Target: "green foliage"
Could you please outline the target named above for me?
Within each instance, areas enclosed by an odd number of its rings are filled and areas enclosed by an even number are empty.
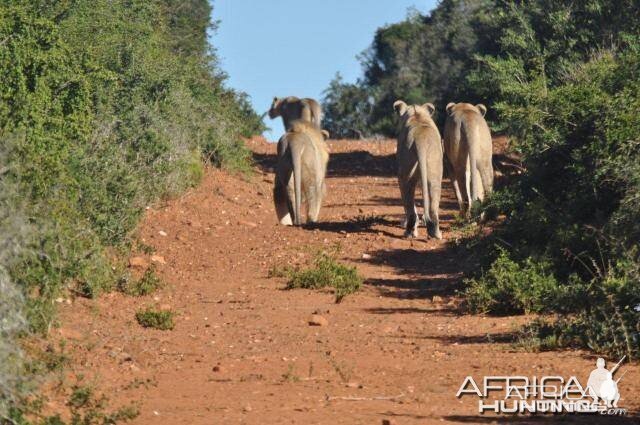
[[[172,330],[174,327],[174,317],[175,313],[169,310],[157,310],[151,307],[146,309],[137,311],[135,317],[140,325],[146,328],[152,328],[160,330]]]
[[[640,238],[640,82],[640,5],[636,0],[610,1],[532,0],[515,2],[508,0],[444,0],[425,17],[413,11],[404,21],[378,29],[370,49],[362,56],[365,77],[355,85],[363,93],[349,99],[343,84],[332,84],[326,95],[325,108],[346,113],[350,120],[360,122],[363,134],[395,133],[390,104],[399,97],[414,104],[432,100],[440,112],[449,101],[483,102],[490,108],[487,116],[495,130],[508,134],[516,151],[521,155],[526,172],[493,194],[481,208],[487,217],[500,213],[507,217],[490,238],[473,246],[485,266],[480,273],[468,281],[467,294],[473,309],[492,313],[551,312],[565,315],[555,330],[558,341],[586,345],[598,351],[640,356],[640,339],[637,283],[640,258],[636,247]],[[358,108],[371,111],[368,117],[352,119]],[[493,249],[494,244],[507,247],[509,251]],[[435,120],[442,124],[442,113]]]
[[[632,358],[637,359],[640,351],[640,263],[637,258],[637,250],[625,253],[621,258],[615,259],[613,264],[592,277],[589,281],[585,282],[579,298],[575,302],[573,310],[575,315],[570,321],[562,321],[558,324],[570,340],[576,344],[586,346],[597,352],[611,353],[618,356],[625,354]]]
[[[502,11],[495,24],[514,22],[511,26],[503,26],[498,42],[502,53],[482,58],[487,66],[470,79],[490,81],[502,127],[513,137],[516,147],[522,154],[527,173],[520,179],[497,193],[490,202],[508,217],[503,227],[496,232],[495,237],[517,248],[512,254],[513,259],[523,268],[530,257],[552,259],[550,270],[562,285],[563,291],[546,303],[552,310],[570,314],[569,319],[557,324],[564,338],[590,346],[594,350],[637,357],[640,352],[637,281],[638,256],[634,247],[639,239],[637,198],[640,191],[637,111],[640,104],[640,44],[636,37],[610,30],[609,19],[637,35],[637,24],[625,10],[615,10],[602,3],[602,8],[591,8],[596,2],[587,2],[579,6],[555,1],[546,23],[540,8],[552,5],[540,0],[533,8],[527,9],[511,5]],[[518,301],[515,293],[506,300],[493,300],[506,308]],[[614,39],[615,47],[606,49],[602,38]],[[600,23],[580,26],[585,16]],[[491,268],[503,265],[501,255]],[[572,294],[572,298],[562,298],[562,292]]]
[[[481,65],[468,76],[467,84],[490,103],[497,113],[498,126],[511,136],[515,149],[521,153],[527,173],[493,195],[486,205],[505,214],[507,218],[482,248],[486,263],[493,263],[485,276],[470,280],[470,291],[479,305],[490,306],[489,311],[512,310],[521,304],[521,292],[516,290],[491,292],[499,282],[492,274],[498,270],[519,275],[533,267],[542,267],[556,282],[554,291],[531,292],[534,302],[546,307],[541,311],[561,313],[563,318],[554,323],[554,337],[560,343],[585,345],[599,352],[640,357],[638,270],[640,259],[637,251],[640,189],[639,146],[640,68],[639,5],[632,1],[614,3],[596,0],[581,2],[536,0],[524,3],[496,2],[487,25],[488,38],[479,35],[482,48],[477,57]],[[509,253],[487,249],[487,245],[496,242],[510,247]],[[515,286],[519,278],[506,279]]]
[[[312,267],[305,269],[288,269],[280,272],[279,276],[286,276],[289,280],[287,284],[287,289],[301,288],[310,289],[320,289],[333,286],[337,303],[341,302],[347,295],[357,292],[362,284],[362,279],[358,274],[356,268],[348,266],[338,263],[332,255],[325,252],[321,252],[314,258]]]
[[[149,295],[161,288],[163,284],[162,280],[157,276],[155,267],[152,265],[146,270],[141,278],[134,282],[132,282],[122,288],[123,292],[133,296],[144,296]]]
[[[0,418],[6,415],[10,406],[22,397],[24,384],[29,379],[25,377],[25,356],[19,341],[20,336],[27,330],[28,324],[25,317],[25,298],[20,288],[11,277],[9,270],[19,262],[18,258],[24,254],[25,246],[32,235],[32,229],[28,222],[20,203],[20,197],[17,188],[0,176]],[[4,161],[0,153],[0,163]]]
[[[467,286],[465,293],[471,309],[476,312],[503,314],[534,313],[547,312],[553,310],[557,301],[562,298],[561,287],[550,272],[548,263],[535,261],[529,257],[521,265],[511,260],[505,250],[500,249],[498,257],[492,264],[489,270],[478,278],[465,281]]]
[[[354,84],[345,84],[338,78],[334,79],[326,91],[323,103],[326,121],[333,134],[352,136],[359,134],[367,136],[379,134],[394,137],[396,129],[392,106],[395,100],[402,99],[409,103],[433,102],[437,108],[436,119],[441,122],[444,115],[440,113],[448,102],[465,100],[475,102],[480,100],[466,83],[467,74],[477,66],[474,56],[479,50],[480,37],[486,32],[487,13],[494,2],[490,0],[443,0],[426,17],[412,9],[404,21],[386,26],[377,30],[371,46],[359,56],[365,76]]]
[[[247,102],[246,95],[228,89],[212,48],[207,43],[211,6],[207,0],[80,0],[70,1],[16,0],[0,4],[0,234],[0,310],[3,320],[0,330],[0,415],[19,398],[18,387],[32,376],[22,377],[22,355],[15,340],[28,324],[32,330],[46,333],[54,321],[55,299],[67,290],[90,298],[112,289],[124,272],[112,259],[130,245],[131,234],[146,206],[195,185],[203,175],[203,161],[230,169],[247,170],[250,157],[240,138],[262,131],[263,124]],[[148,292],[155,284],[149,275],[139,283],[136,292]]]
[[[83,386],[76,386],[73,390],[71,395],[69,398],[68,405],[75,408],[80,408],[86,406],[91,400],[93,394],[93,390],[89,387]]]
[[[324,91],[323,106],[324,117],[323,124],[333,138],[362,138],[371,135],[368,129],[368,122],[371,106],[368,93],[361,85],[344,83],[341,76],[338,72],[334,79],[330,82],[330,86]]]
[[[124,406],[114,412],[106,412],[108,400],[104,395],[98,396],[90,386],[76,384],[72,388],[67,403],[71,416],[68,422],[64,421],[58,414],[51,416],[44,416],[42,412],[43,404],[45,400],[41,398],[37,400],[23,403],[21,407],[13,407],[6,418],[7,423],[25,425],[35,424],[50,425],[112,425],[130,421],[139,416],[139,409],[134,405]]]
[[[518,331],[517,336],[514,346],[529,352],[536,352],[553,350],[562,346],[563,342],[560,329],[556,324],[538,318],[527,324]]]
[[[246,97],[224,87],[225,77],[217,67],[216,59],[206,43],[211,5],[205,0],[182,2],[163,0],[46,2],[21,0],[0,5],[0,39],[4,40],[0,55],[0,135],[6,154],[3,179],[14,185],[24,199],[24,211],[34,227],[33,237],[8,272],[28,297],[26,313],[32,328],[43,331],[49,328],[54,312],[52,300],[66,287],[90,298],[112,288],[121,270],[113,269],[106,247],[125,244],[146,206],[163,197],[172,196],[197,183],[203,174],[202,159],[232,169],[247,169],[249,155],[240,138],[262,130],[260,118],[249,108]]]

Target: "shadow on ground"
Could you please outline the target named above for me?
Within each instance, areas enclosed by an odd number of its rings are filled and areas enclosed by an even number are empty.
[[[458,335],[436,336],[432,336],[426,335],[421,337],[424,339],[429,339],[436,340],[445,344],[452,345],[456,344],[461,345],[481,344],[500,343],[505,343],[510,344],[516,342],[518,337],[516,332],[499,332],[495,333],[489,333],[477,335]]]
[[[327,176],[332,177],[381,176],[387,177],[396,175],[395,155],[376,156],[366,151],[354,151],[350,152],[331,153],[328,167]],[[277,163],[277,156],[273,154],[254,153],[253,156],[254,163],[264,172],[273,172]]]
[[[366,279],[366,284],[376,288],[382,296],[394,297],[404,299],[431,299],[435,296],[446,298],[455,296],[457,291],[462,288],[460,280],[464,273],[460,258],[453,253],[445,246],[436,249],[423,251],[414,249],[388,249],[376,251],[370,254],[371,258],[359,260],[365,263],[395,268],[398,274],[408,276],[404,278],[395,278],[391,279],[381,278]],[[450,311],[458,311],[457,307],[453,306]],[[375,311],[371,313],[381,313]]]
[[[435,249],[427,250],[419,250],[411,248],[403,249],[381,249],[370,254],[371,258],[364,261],[374,265],[382,265],[394,267],[401,274],[414,274],[422,275],[429,280],[443,280],[448,281],[461,274],[461,266],[463,261],[445,245]],[[442,279],[440,275],[447,275]]]

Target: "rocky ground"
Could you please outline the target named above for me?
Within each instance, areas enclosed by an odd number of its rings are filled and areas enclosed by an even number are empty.
[[[60,328],[52,331],[54,338],[67,340],[65,351],[72,358],[70,371],[64,378],[68,383],[80,380],[108,397],[110,407],[136,404],[140,413],[133,424],[358,424],[499,423],[633,423],[637,418],[605,418],[598,415],[536,416],[508,416],[478,415],[476,397],[455,395],[467,374],[481,380],[484,375],[574,375],[585,382],[597,357],[585,351],[526,352],[514,345],[515,329],[526,320],[522,317],[492,317],[465,314],[456,295],[464,271],[474,264],[463,247],[455,245],[461,231],[452,228],[457,207],[449,181],[445,180],[441,216],[444,240],[426,240],[424,227],[419,239],[405,240],[399,224],[402,214],[394,168],[395,142],[332,142],[327,196],[319,225],[308,229],[277,226],[271,198],[275,145],[255,140],[248,142],[256,157],[256,174],[246,177],[209,169],[201,185],[179,198],[148,210],[138,232],[141,241],[153,249],[136,253],[131,263],[134,274],[153,263],[166,287],[149,296],[134,297],[115,292],[93,301],[79,298],[61,305]],[[307,263],[316,251],[340,244],[340,260],[356,266],[365,281],[363,289],[336,305],[331,291],[285,290],[285,279],[269,277],[271,268]],[[150,306],[177,312],[175,329],[166,331],[143,328],[135,320],[135,311]],[[621,406],[637,413],[640,408],[640,367],[624,364],[626,374],[620,384]],[[67,395],[53,392],[47,410],[63,412]],[[323,316],[322,326],[309,325],[311,314]]]

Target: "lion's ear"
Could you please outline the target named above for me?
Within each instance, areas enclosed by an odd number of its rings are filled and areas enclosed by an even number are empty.
[[[487,111],[487,108],[482,104],[477,104],[476,107],[480,112],[483,117],[484,117]]]
[[[324,130],[321,130],[321,132],[325,140],[329,139],[330,137],[330,133],[326,130],[322,129]]]
[[[400,100],[396,100],[393,105],[394,110],[400,115],[403,115],[406,111],[408,107],[406,103],[404,101]]]
[[[453,102],[450,102],[446,107],[446,111],[450,116],[452,113],[452,108],[457,104]]]
[[[435,111],[435,106],[431,103],[426,103],[421,106],[424,107],[428,112],[432,117]]]

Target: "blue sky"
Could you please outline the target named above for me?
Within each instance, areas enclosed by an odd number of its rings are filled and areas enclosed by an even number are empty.
[[[356,56],[369,46],[378,27],[403,20],[411,6],[424,13],[434,8],[437,0],[319,0],[313,1],[293,0],[213,0],[213,20],[221,20],[217,32],[210,36],[211,43],[217,50],[223,68],[229,75],[228,85],[250,94],[254,109],[260,113],[267,111],[274,96],[291,96],[319,98],[338,70],[347,82],[354,82],[361,74],[361,68]],[[265,134],[271,140],[276,140],[284,130],[280,119],[272,121],[266,118],[266,124],[274,130]]]

